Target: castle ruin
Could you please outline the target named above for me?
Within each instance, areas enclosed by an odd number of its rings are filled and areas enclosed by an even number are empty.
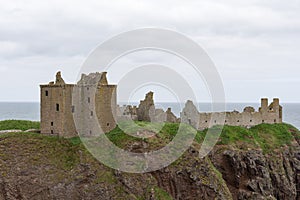
[[[272,124],[277,123],[282,123],[282,107],[280,106],[278,98],[274,98],[272,103],[268,105],[268,99],[265,98],[261,99],[261,106],[257,111],[252,107],[246,107],[243,111],[204,113],[199,112],[192,101],[187,101],[184,108],[180,114],[180,118],[178,118],[172,113],[171,108],[165,110],[155,108],[153,97],[153,92],[147,93],[144,100],[141,100],[138,106],[125,105],[121,107],[117,105],[117,96],[116,94],[117,86],[108,84],[106,76],[106,72],[98,73],[92,73],[88,75],[82,74],[81,79],[75,84],[66,84],[62,77],[60,72],[57,72],[55,81],[48,84],[40,85],[41,109],[41,134],[54,135],[66,137],[73,137],[78,136],[78,131],[86,136],[92,136],[97,134],[93,132],[95,124],[95,120],[97,120],[103,132],[108,132],[116,127],[117,121],[132,120],[155,122],[164,122],[177,123],[181,122],[189,124],[198,130],[202,130],[217,125],[227,125],[249,127],[264,123]],[[75,121],[79,122],[80,126],[75,126]],[[74,105],[81,105],[77,107]]]
[[[224,125],[240,126],[249,128],[256,125],[264,123],[271,124],[282,123],[282,107],[279,103],[279,98],[274,98],[272,103],[269,106],[267,98],[261,98],[261,106],[257,111],[252,107],[249,106],[244,108],[243,112],[234,111],[230,112],[217,112],[209,113],[199,112],[197,108],[192,101],[188,100],[185,105],[185,106],[180,114],[180,118],[177,118],[171,111],[169,107],[165,113],[162,109],[156,109],[154,105],[153,92],[149,92],[146,96],[144,100],[140,101],[139,107],[129,105],[121,107],[123,108],[118,107],[119,110],[118,113],[122,113],[123,117],[125,116],[129,117],[133,120],[145,121],[158,122],[173,122],[171,123],[182,122],[188,124],[199,130],[202,130],[217,125]]]

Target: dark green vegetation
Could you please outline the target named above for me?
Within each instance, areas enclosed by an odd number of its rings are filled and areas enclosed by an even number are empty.
[[[10,130],[14,129],[18,130],[22,130],[24,131],[30,129],[39,129],[40,127],[40,122],[31,121],[23,120],[3,120],[5,121],[0,121],[0,130]]]

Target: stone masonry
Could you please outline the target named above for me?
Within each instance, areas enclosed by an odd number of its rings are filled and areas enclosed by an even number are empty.
[[[171,108],[168,108],[166,112],[162,109],[159,109],[155,108],[154,100],[153,97],[154,93],[151,91],[146,94],[146,95],[144,100],[141,100],[139,105],[138,106],[125,105],[122,107],[118,107],[117,114],[118,112],[118,121],[127,120],[135,120],[153,122],[168,122],[173,123],[180,122],[180,120],[172,113]]]
[[[146,94],[145,99],[141,101],[138,107],[135,106],[133,107],[129,105],[121,107],[122,108],[118,107],[118,116],[124,118],[122,119],[129,118],[135,120],[157,122],[181,122],[189,124],[197,129],[202,130],[206,128],[209,128],[215,125],[221,125],[223,123],[227,125],[249,127],[247,128],[260,124],[265,123],[269,124],[282,123],[282,106],[280,106],[278,98],[274,98],[272,103],[269,106],[268,99],[265,98],[261,99],[261,106],[257,112],[253,107],[248,106],[244,108],[243,112],[234,111],[230,112],[200,113],[197,108],[192,101],[188,100],[185,105],[185,106],[180,114],[180,118],[177,118],[171,111],[169,107],[165,113],[162,109],[156,109],[154,104],[153,95],[153,91]]]
[[[62,77],[60,71],[56,75],[56,81],[44,85],[40,85],[41,110],[41,134],[54,135],[66,137],[74,137],[79,135],[76,130],[80,129],[81,133],[85,135],[94,135],[93,129],[90,125],[95,123],[91,122],[96,118],[101,126],[103,132],[107,132],[116,127],[116,123],[114,117],[116,114],[116,85],[109,85],[106,76],[106,72],[100,73],[92,73],[88,75],[82,74],[81,80],[76,84],[66,84]],[[74,116],[78,123],[76,128],[74,121]],[[79,105],[80,109],[73,104]]]
[[[189,100],[185,105],[185,107],[181,113],[181,121],[183,118],[185,123],[187,123],[200,130],[211,127],[215,125],[222,125],[222,118],[224,119],[225,114],[225,121],[223,121],[225,125],[239,126],[248,127],[248,128],[259,124],[265,123],[269,124],[282,123],[282,106],[280,106],[278,98],[274,98],[272,103],[269,106],[268,99],[264,98],[261,101],[261,106],[257,112],[253,107],[247,107],[241,112],[236,111],[230,112],[200,113],[197,109],[195,105]]]

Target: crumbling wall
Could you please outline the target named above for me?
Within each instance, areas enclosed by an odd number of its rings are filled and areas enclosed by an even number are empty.
[[[185,123],[190,125],[197,129],[199,128],[199,120],[200,116],[197,108],[193,103],[192,101],[188,100],[185,105],[185,106],[180,114],[180,118],[182,123]]]
[[[171,108],[168,108],[166,112],[166,122],[176,123],[180,122],[180,119],[179,119],[172,113]]]
[[[282,108],[279,104],[279,99],[274,98],[272,103],[268,106],[268,99],[261,99],[261,106],[257,112],[253,107],[246,107],[241,113],[237,111],[230,112],[200,113],[198,111],[194,105],[191,101],[187,101],[185,107],[181,113],[181,121],[185,123],[190,124],[194,127],[200,130],[211,127],[215,125],[224,125],[222,124],[236,126],[251,127],[259,124],[266,123],[271,124],[278,123],[282,123]],[[190,117],[194,115],[198,115],[199,120],[198,124]],[[224,118],[224,113],[225,115],[225,121]]]
[[[155,107],[153,97],[153,91],[152,93],[151,91],[147,93],[144,100],[141,100],[137,110],[137,117],[139,121],[146,121],[150,122],[152,117],[153,121],[154,119],[155,111]]]
[[[135,120],[153,122],[170,122],[175,123],[181,121],[172,113],[171,108],[168,108],[166,112],[162,109],[159,109],[155,108],[154,100],[153,97],[154,93],[150,91],[145,95],[145,99],[140,101],[140,103],[138,107],[129,105],[123,105],[122,107],[118,106],[117,109],[118,121],[131,120]]]

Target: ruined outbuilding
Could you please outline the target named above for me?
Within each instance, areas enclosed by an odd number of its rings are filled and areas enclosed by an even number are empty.
[[[257,112],[253,107],[248,107],[244,108],[243,112],[234,111],[230,112],[225,112],[203,113],[199,112],[193,102],[189,101],[185,104],[185,108],[183,110],[180,115],[182,121],[191,125],[196,128],[200,130],[211,127],[217,125],[223,125],[223,124],[227,125],[249,127],[247,128],[260,124],[265,123],[269,124],[282,123],[282,107],[279,103],[279,99],[275,97],[270,105],[268,103],[268,99],[262,97],[261,102],[261,106]]]

